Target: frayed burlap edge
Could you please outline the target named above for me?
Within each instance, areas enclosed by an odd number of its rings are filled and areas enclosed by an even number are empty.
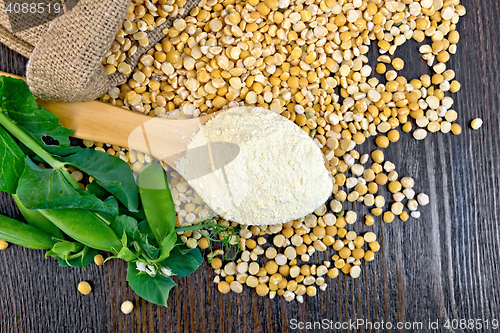
[[[8,30],[4,26],[0,25],[0,42],[4,44],[11,49],[19,53],[23,56],[28,58],[32,52],[34,48],[34,46],[27,42],[19,38],[13,34]]]

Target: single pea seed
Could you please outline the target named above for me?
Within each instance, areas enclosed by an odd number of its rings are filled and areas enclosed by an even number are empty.
[[[393,143],[398,141],[400,137],[399,131],[395,129],[392,129],[394,130],[390,130],[387,134],[387,137],[390,142],[394,142]]]
[[[376,145],[381,148],[387,148],[389,144],[389,140],[386,136],[380,135],[382,136],[378,136],[375,140]]]
[[[459,124],[455,123],[454,122],[451,126],[451,131],[454,135],[458,135],[460,134],[462,130]]]
[[[265,265],[264,267],[267,273],[271,275],[276,273],[278,270],[278,264],[273,260],[269,260]]]
[[[364,260],[369,261],[373,261],[374,259],[374,252],[370,250],[369,250],[367,251],[366,251],[364,256]]]
[[[366,232],[363,237],[364,237],[364,240],[368,243],[370,243],[376,240],[376,236],[375,233],[371,232]]]
[[[392,193],[396,193],[401,191],[402,187],[401,183],[398,181],[391,181],[388,186],[389,191]]]
[[[213,260],[212,258],[211,264],[212,268],[216,269],[220,269],[222,266],[222,262],[220,258],[214,258]]]
[[[262,283],[261,283],[255,288],[258,295],[261,296],[265,296],[269,293],[269,289],[267,285]]]
[[[384,74],[386,71],[386,65],[383,63],[378,63],[376,67],[376,72],[379,74]]]
[[[347,247],[345,247],[341,249],[338,253],[341,258],[345,259],[349,258],[351,254],[351,250]]]
[[[122,313],[127,314],[131,313],[133,311],[134,307],[134,306],[132,302],[127,300],[121,304],[121,309]]]
[[[455,80],[450,83],[450,92],[455,93],[459,91],[461,87],[461,84],[457,81]]]
[[[400,58],[396,58],[392,61],[392,65],[395,70],[399,71],[403,69],[404,67],[404,61]]]
[[[5,240],[1,239],[0,240],[0,250],[4,250],[7,249],[9,245]]]
[[[89,283],[85,281],[83,281],[78,284],[78,290],[81,294],[86,295],[88,295],[92,290],[92,289]]]
[[[352,278],[358,278],[361,272],[361,268],[358,266],[355,266],[351,267],[349,272]]]
[[[376,241],[372,241],[374,242],[370,242],[369,245],[370,249],[374,252],[378,252],[380,250],[380,246],[378,242]]]
[[[219,292],[223,293],[224,294],[228,293],[231,290],[230,285],[229,283],[225,281],[222,281],[218,283],[218,288]]]
[[[94,263],[99,266],[102,265],[103,265],[104,261],[103,255],[99,254],[94,257]]]
[[[391,212],[390,211],[386,211],[385,213],[384,211],[383,217],[383,221],[387,223],[389,223],[393,222],[394,218],[394,214]]]
[[[375,178],[375,180],[376,184],[381,185],[381,186],[386,184],[388,180],[388,179],[387,175],[383,173],[379,173]]]
[[[483,122],[481,118],[477,118],[471,121],[471,128],[475,130],[479,129],[482,126]]]
[[[350,273],[350,268],[351,270],[352,265],[348,263],[346,263],[341,269],[342,272],[347,275],[348,274]]]
[[[201,249],[205,249],[209,247],[209,240],[205,237],[201,238],[198,242],[198,247]]]
[[[372,160],[377,163],[382,163],[384,160],[384,154],[381,150],[377,149],[378,150],[374,150],[371,154]]]

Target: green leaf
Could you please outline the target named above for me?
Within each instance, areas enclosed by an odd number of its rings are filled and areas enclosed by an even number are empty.
[[[146,217],[145,216],[144,211],[141,206],[137,212],[132,212],[128,210],[122,205],[119,206],[119,211],[120,215],[127,215],[132,217],[139,221],[145,220]]]
[[[137,221],[133,218],[125,215],[121,215],[117,217],[111,222],[111,227],[119,237],[123,237],[125,233],[129,238],[133,239],[134,237],[134,232],[138,229],[138,225]]]
[[[11,194],[15,193],[19,179],[24,168],[24,161],[25,155],[12,137],[0,126],[0,191],[4,191]]]
[[[59,119],[54,114],[38,105],[35,99],[31,93],[27,84],[22,79],[16,79],[4,76],[0,76],[0,106],[0,110],[30,136],[49,153],[61,156],[76,152],[83,148],[70,146],[69,136],[75,134],[72,130],[64,127],[59,124]],[[56,141],[54,145],[45,143],[43,139],[49,136]]]
[[[99,185],[95,182],[94,182],[87,184],[87,191],[89,194],[93,194],[97,196],[98,198],[102,200],[103,199],[108,195],[107,191],[105,190]]]
[[[174,203],[172,198],[164,169],[159,163],[151,163],[142,169],[138,177],[139,190],[142,204],[149,225],[159,244],[161,244],[164,238],[168,235],[172,233],[175,227],[176,215]]]
[[[104,200],[103,203],[109,207],[110,207],[111,211],[106,213],[111,215],[112,216],[118,216],[119,212],[119,205],[115,197],[111,196],[110,196]]]
[[[120,251],[117,256],[117,257],[126,261],[129,262],[137,258],[137,256],[131,250],[124,246]]]
[[[134,238],[149,257],[150,259],[154,260],[158,258],[160,253],[160,251],[155,245],[150,243],[155,241],[154,238],[151,241],[151,238],[146,234],[141,233],[139,229],[134,232]]]
[[[32,249],[51,249],[56,242],[51,236],[46,234],[34,227],[6,216],[0,215],[0,238],[9,242]]]
[[[149,255],[151,259],[157,258],[159,250],[149,242],[148,235],[144,233],[143,234],[139,228],[139,225],[135,219],[129,216],[121,215],[114,220],[111,224],[111,226],[115,231],[118,235],[122,235],[126,234],[128,238],[135,241],[139,243],[145,252]]]
[[[194,249],[189,249],[183,245],[180,245],[175,247],[170,253],[169,257],[159,264],[163,267],[168,267],[176,276],[180,277],[184,277],[196,271],[202,263],[203,259],[200,250],[196,248]]]
[[[158,247],[158,245],[154,236],[151,230],[147,221],[148,220],[143,219],[138,225],[138,228],[141,234],[146,235],[148,239],[149,243]]]
[[[118,213],[118,208],[113,206],[105,203],[100,200],[96,197],[92,195],[87,195],[83,196],[79,195],[74,195],[72,196],[68,196],[62,197],[40,202],[40,203],[33,206],[33,208],[40,209],[86,209],[98,212],[103,212],[115,217]]]
[[[13,194],[12,196],[17,205],[18,208],[25,219],[27,223],[56,238],[59,239],[63,239],[64,237],[62,232],[50,221],[42,215],[39,211],[35,209],[31,210],[26,208],[19,199],[17,195]]]
[[[119,158],[106,153],[90,149],[86,149],[75,154],[65,157],[65,162],[92,176],[100,186],[112,194],[131,211],[137,211],[138,207],[138,197],[137,186],[133,174],[128,164]]]
[[[117,206],[107,204],[103,202],[94,195],[89,194],[81,195],[67,180],[63,174],[64,171],[51,169],[45,169],[41,168],[32,162],[30,158],[26,157],[24,170],[18,184],[17,193],[20,200],[28,209],[86,209],[104,212],[113,215],[117,215],[118,211]]]
[[[154,304],[162,306],[167,306],[167,302],[170,290],[177,285],[170,277],[166,277],[158,273],[155,277],[152,277],[147,274],[142,274],[137,270],[135,261],[128,264],[127,273],[127,281],[134,292],[140,297]]]
[[[158,258],[159,252],[158,248],[151,244],[148,237],[148,234],[144,233],[143,234],[139,228],[139,225],[135,219],[129,216],[121,215],[114,220],[111,224],[111,226],[117,235],[123,236],[125,235],[129,238],[139,243],[141,247],[152,260]]]
[[[128,233],[124,232],[122,238],[121,237],[121,242],[124,247],[127,247],[128,243],[128,239],[127,234]]]
[[[172,250],[176,244],[177,238],[177,234],[175,233],[171,233],[164,239],[160,247],[160,254],[159,258],[155,260],[155,262],[159,262],[164,260],[169,257],[170,254]]]

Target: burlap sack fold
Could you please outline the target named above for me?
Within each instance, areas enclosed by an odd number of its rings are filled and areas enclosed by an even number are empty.
[[[25,30],[14,33],[3,1],[0,0],[0,42],[24,56],[29,57],[34,48],[35,45],[39,38],[44,34],[48,27],[49,23],[42,24]],[[16,17],[15,16],[10,18],[12,19]]]
[[[14,34],[7,28],[0,24],[0,42],[19,53],[25,57],[29,57],[34,48],[33,45],[18,37]]]
[[[44,35],[39,39],[27,65],[26,78],[32,92],[36,97],[46,100],[73,101],[85,101],[97,98],[109,89],[109,77],[101,63],[123,21],[126,11],[130,4],[129,0],[80,0],[72,10],[52,21]]]
[[[29,56],[26,74],[28,83],[33,94],[38,98],[46,100],[75,102],[94,100],[113,87],[126,82],[127,77],[119,73],[108,75],[105,70],[102,62],[124,20],[126,11],[130,4],[130,0],[80,0],[70,11],[48,23],[37,27],[16,33],[12,32],[2,1],[0,0],[0,41],[25,56]],[[141,55],[146,52],[164,36],[161,32],[165,27],[169,27],[175,18],[169,18],[166,22],[152,31],[148,32],[149,46],[143,48],[138,45],[138,51],[126,60],[131,67],[135,67]],[[180,17],[184,17],[198,4],[198,0],[188,0]]]

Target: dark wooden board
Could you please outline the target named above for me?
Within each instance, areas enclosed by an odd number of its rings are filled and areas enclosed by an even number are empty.
[[[386,156],[395,164],[400,175],[412,176],[416,181],[416,190],[428,193],[432,203],[422,209],[422,218],[405,222],[396,221],[388,226],[378,222],[373,228],[380,238],[382,247],[374,262],[363,264],[361,277],[356,280],[343,276],[328,282],[329,288],[314,298],[307,298],[303,304],[276,299],[260,298],[247,287],[241,295],[217,293],[213,271],[205,264],[193,275],[179,280],[180,287],[174,289],[169,300],[169,308],[158,307],[139,299],[126,284],[126,263],[114,260],[101,267],[90,265],[87,270],[59,268],[54,260],[45,260],[42,251],[34,251],[15,246],[0,252],[0,333],[43,332],[233,332],[238,333],[302,331],[319,332],[321,329],[295,330],[292,320],[300,322],[346,323],[360,319],[373,322],[407,323],[422,322],[424,331],[445,332],[444,321],[448,319],[483,321],[500,320],[500,286],[499,282],[500,240],[499,216],[500,184],[499,96],[500,92],[499,65],[500,37],[500,6],[498,0],[462,0],[469,13],[458,22],[461,39],[457,54],[451,59],[451,68],[455,69],[463,89],[453,97],[463,131],[460,136],[434,134],[419,143],[402,132],[402,139],[387,149]],[[405,75],[416,77],[428,70],[419,58],[417,43],[408,43],[396,54],[406,61]],[[22,75],[26,60],[0,44],[0,70]],[[0,193],[0,213],[20,218],[10,197]],[[93,286],[93,292],[86,297],[77,293],[76,286],[80,280],[89,280]],[[118,307],[127,298],[135,303],[135,312],[123,316]],[[468,123],[478,116],[485,121],[479,132],[471,130]],[[391,330],[359,327],[360,332],[382,332]],[[323,332],[355,331],[352,327],[336,330],[334,325]],[[480,329],[453,330],[471,332],[493,331],[484,327]],[[438,320],[440,325],[436,330],[429,329],[429,323]],[[368,152],[374,143],[368,143],[361,149]],[[356,231],[371,229],[358,224]],[[320,253],[314,259],[326,258],[328,254]],[[410,328],[407,332],[418,331]]]

